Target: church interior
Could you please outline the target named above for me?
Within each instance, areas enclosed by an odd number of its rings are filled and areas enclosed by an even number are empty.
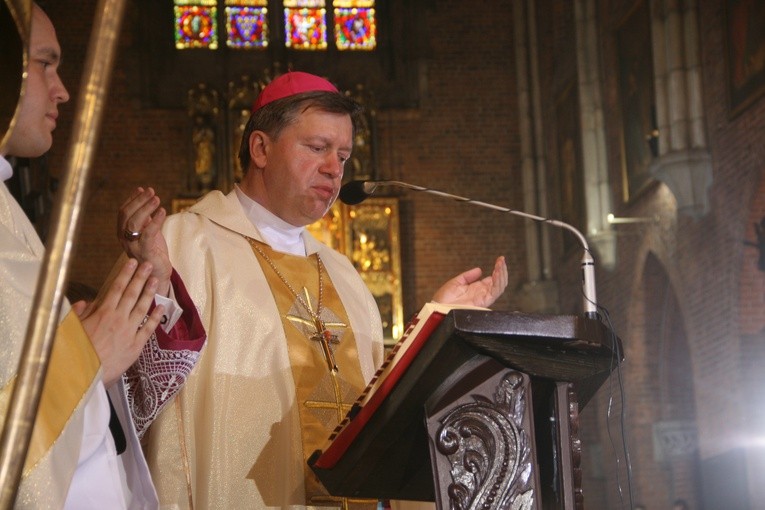
[[[624,360],[580,412],[581,487],[586,509],[669,508],[680,498],[692,509],[765,509],[765,232],[765,2],[754,0],[641,0],[371,1],[374,33],[357,49],[340,46],[340,11],[326,0],[327,46],[299,46],[286,32],[281,16],[289,2],[135,0],[126,5],[69,279],[98,288],[121,251],[115,229],[117,208],[138,186],[153,186],[169,211],[181,210],[211,189],[231,190],[241,172],[235,161],[242,124],[259,89],[283,71],[300,70],[324,76],[365,105],[366,116],[344,179],[400,181],[568,223],[584,234],[594,259],[599,310],[622,341]],[[505,255],[510,272],[509,288],[493,309],[546,314],[582,314],[581,243],[568,230],[396,186],[383,186],[359,209],[337,204],[315,232],[349,255],[379,300],[387,335],[393,343],[406,322],[447,278],[476,265],[490,272],[495,257]],[[65,169],[82,90],[82,76],[98,1],[40,1],[55,25],[64,56],[60,74],[73,98],[61,108],[52,150],[40,160],[16,162],[21,180],[13,184],[22,204],[44,235],[54,193]],[[232,29],[225,24],[227,5],[266,5],[267,44],[229,45]],[[184,34],[179,19],[191,3],[210,9],[217,24],[216,43]]]

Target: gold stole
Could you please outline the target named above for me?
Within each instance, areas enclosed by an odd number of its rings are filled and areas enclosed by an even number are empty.
[[[331,432],[343,418],[365,386],[361,371],[356,344],[347,314],[327,272],[322,265],[322,296],[319,316],[326,328],[338,341],[329,343],[338,371],[329,371],[326,357],[320,340],[318,340],[315,321],[303,304],[308,304],[313,312],[317,313],[319,290],[318,254],[304,257],[273,251],[267,244],[249,239],[264,252],[292,288],[302,296],[301,303],[266,260],[253,248],[268,282],[280,314],[287,342],[300,418],[305,472],[306,502],[311,505],[349,507],[350,502],[354,508],[362,508],[356,502],[330,496],[307,465],[307,460],[314,451],[324,446]],[[376,508],[375,503],[365,499],[365,508]]]
[[[77,411],[84,395],[93,383],[100,367],[100,361],[91,344],[76,315],[70,311],[58,327],[40,400],[22,476],[27,477],[49,450],[64,430],[73,413]],[[0,429],[2,427],[10,397],[16,380],[15,376],[0,392]]]

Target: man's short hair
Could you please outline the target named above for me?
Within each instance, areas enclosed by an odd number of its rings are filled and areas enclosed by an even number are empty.
[[[293,95],[270,102],[254,112],[249,119],[242,136],[238,157],[241,168],[244,173],[248,171],[251,160],[250,159],[249,142],[251,134],[255,131],[262,131],[270,137],[277,139],[284,128],[296,121],[299,115],[312,108],[329,113],[350,115],[354,135],[361,121],[362,106],[352,99],[340,93],[325,91],[313,91]]]

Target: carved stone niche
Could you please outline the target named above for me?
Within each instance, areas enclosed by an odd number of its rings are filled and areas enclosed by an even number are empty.
[[[663,155],[651,165],[650,171],[653,176],[667,185],[676,198],[679,212],[693,218],[699,218],[707,214],[709,207],[708,190],[712,183],[713,178],[711,158],[705,150],[698,149],[692,150],[671,152]]]
[[[219,136],[220,99],[218,92],[205,84],[201,83],[188,91],[187,105],[188,113],[192,123],[191,136],[193,151],[193,169],[187,180],[186,193],[190,195],[201,195],[216,187],[219,170]]]

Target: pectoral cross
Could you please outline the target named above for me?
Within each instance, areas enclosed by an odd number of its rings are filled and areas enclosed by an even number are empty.
[[[337,335],[332,334],[327,328],[324,322],[319,317],[314,317],[314,326],[316,331],[310,336],[311,340],[319,342],[326,361],[328,369],[333,373],[337,373],[338,369],[333,352],[330,346],[331,343],[335,344],[339,343]]]

